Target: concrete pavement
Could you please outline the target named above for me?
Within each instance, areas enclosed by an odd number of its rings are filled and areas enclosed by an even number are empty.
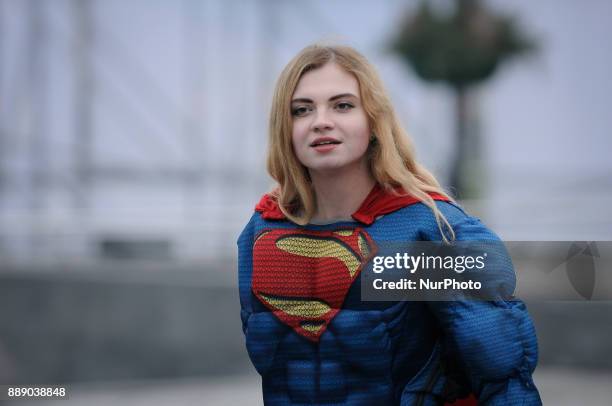
[[[110,406],[114,405],[125,406],[206,406],[210,405],[221,406],[258,406],[262,405],[260,381],[258,376],[250,371],[248,374],[228,377],[208,378],[196,378],[154,381],[72,384],[69,389],[70,397],[69,401],[15,401],[5,402],[9,406],[39,406],[48,405],[93,406]],[[612,404],[612,371],[599,372],[597,371],[551,368],[542,367],[537,370],[535,378],[545,405],[570,406],[586,404],[592,406],[607,406]]]

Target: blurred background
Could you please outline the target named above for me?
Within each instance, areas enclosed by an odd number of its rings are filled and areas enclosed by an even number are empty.
[[[273,186],[265,171],[267,118],[275,79],[289,59],[305,46],[316,41],[339,42],[356,47],[377,67],[400,117],[415,143],[418,157],[468,208],[507,241],[612,241],[612,79],[612,50],[605,41],[612,36],[612,3],[606,0],[424,1],[313,0],[299,3],[273,0],[0,0],[0,384],[68,384],[73,404],[174,405],[211,404],[262,405],[260,382],[246,355],[239,317],[235,241],[261,195]],[[535,321],[540,344],[540,363],[535,378],[545,404],[610,404],[612,400],[612,305],[608,302],[535,302],[527,304]]]

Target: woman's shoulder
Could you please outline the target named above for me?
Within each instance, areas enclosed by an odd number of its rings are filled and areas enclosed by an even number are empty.
[[[397,211],[396,214],[399,217],[409,217],[411,221],[436,222],[435,215],[431,208],[422,202],[417,202],[413,204],[406,206]],[[435,205],[442,215],[444,215],[450,223],[472,217],[459,203],[449,200],[434,200]]]
[[[494,232],[485,225],[481,219],[471,214],[461,205],[454,201],[435,200],[436,207],[452,228],[455,234],[456,240],[498,240],[499,238]],[[398,225],[406,223],[419,230],[419,234],[423,239],[430,240],[437,240],[441,238],[440,229],[435,214],[426,204],[420,202],[404,208],[395,213],[394,217],[388,219]]]
[[[474,241],[481,241],[500,240],[500,237],[487,225],[478,217],[472,214],[466,209],[456,202],[437,202],[438,209],[445,217],[453,229],[457,240]]]

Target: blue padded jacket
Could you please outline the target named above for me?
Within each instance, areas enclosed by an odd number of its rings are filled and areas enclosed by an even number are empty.
[[[326,255],[352,247],[354,252],[367,251],[369,244],[390,241],[439,241],[442,237],[432,211],[422,203],[415,203],[379,217],[370,225],[356,221],[345,221],[332,224],[299,226],[287,220],[268,220],[256,211],[238,238],[239,262],[239,289],[242,325],[249,357],[261,377],[265,405],[333,404],[338,405],[440,405],[472,392],[480,405],[538,405],[542,403],[531,376],[537,364],[537,343],[534,327],[524,304],[519,300],[420,302],[367,302],[360,299],[360,274],[351,267],[352,256],[335,262],[345,265],[351,276],[341,280],[332,267],[323,278],[305,268],[301,258],[320,258],[323,251]],[[437,200],[437,206],[452,226],[457,240],[484,241],[500,239],[476,218],[468,215],[457,204]],[[515,276],[510,260],[507,272]]]

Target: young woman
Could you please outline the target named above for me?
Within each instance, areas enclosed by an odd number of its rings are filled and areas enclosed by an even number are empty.
[[[501,405],[533,405],[542,404],[531,377],[537,363],[537,346],[534,328],[523,303],[517,300],[425,302],[421,301],[373,302],[361,301],[360,271],[378,245],[387,241],[500,240],[477,219],[466,214],[442,189],[433,175],[417,163],[408,137],[400,125],[380,80],[369,62],[351,47],[312,45],[302,50],[285,68],[277,83],[270,115],[268,171],[279,186],[262,198],[238,240],[241,315],[249,356],[262,378],[265,405],[320,404],[365,405],[438,405],[443,403]]]

